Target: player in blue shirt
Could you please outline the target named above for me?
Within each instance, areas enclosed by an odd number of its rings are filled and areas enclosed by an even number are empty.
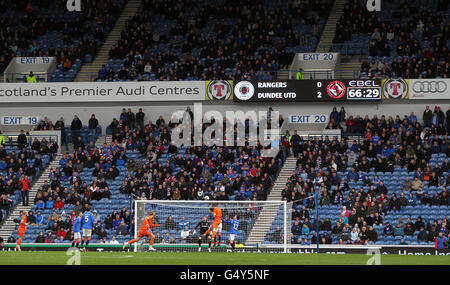
[[[82,212],[78,212],[78,217],[76,217],[72,227],[73,229],[74,235],[74,239],[72,243],[72,247],[76,246],[77,247],[78,247],[81,241],[81,233],[82,215],[83,215]]]
[[[235,238],[239,231],[239,226],[240,222],[236,214],[233,218],[234,219],[228,220],[229,221],[223,219],[222,221],[228,224],[232,224],[230,226],[230,237],[229,235],[230,244],[233,250],[235,249]]]
[[[86,241],[84,248],[85,251],[89,243],[91,238],[92,232],[92,230],[94,226],[94,216],[92,212],[90,210],[90,205],[86,205],[86,210],[82,216],[81,227],[83,234],[83,238],[81,243],[81,247],[83,247],[83,245]]]

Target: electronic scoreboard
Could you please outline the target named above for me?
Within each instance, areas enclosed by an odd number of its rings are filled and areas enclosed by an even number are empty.
[[[381,100],[381,80],[377,79],[357,80],[297,80],[275,81],[241,81],[235,84],[233,97],[235,102],[294,102],[348,101],[364,101]]]

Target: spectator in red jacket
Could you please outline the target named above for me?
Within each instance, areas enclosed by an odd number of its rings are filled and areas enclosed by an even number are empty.
[[[350,213],[347,211],[346,206],[344,206],[343,205],[342,210],[340,214],[340,217],[343,218],[345,217],[348,218]]]
[[[432,51],[428,48],[427,47],[423,53],[423,58],[430,59],[434,56],[433,55]]]
[[[287,151],[289,151],[290,145],[290,144],[286,137],[284,137],[281,143]]]
[[[62,201],[60,197],[57,197],[55,202],[54,203],[54,209],[59,210],[63,208],[64,208],[64,202]]]
[[[23,206],[28,206],[29,200],[29,189],[31,185],[31,183],[27,176],[25,175],[23,175],[19,183],[19,185],[21,188],[21,193]]]
[[[346,132],[349,133],[353,133],[355,124],[355,120],[354,120],[353,116],[351,116],[347,119],[346,124],[346,128],[347,126]]]
[[[57,233],[56,235],[56,239],[59,239],[57,240],[63,241],[66,235],[66,233],[63,227],[61,227]]]

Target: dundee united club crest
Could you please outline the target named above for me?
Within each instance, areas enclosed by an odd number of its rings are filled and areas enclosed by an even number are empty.
[[[342,98],[346,93],[346,88],[345,84],[340,81],[332,81],[327,87],[327,93],[331,98],[336,99]]]

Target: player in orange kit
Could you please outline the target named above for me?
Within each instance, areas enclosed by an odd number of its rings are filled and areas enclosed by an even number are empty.
[[[16,249],[19,251],[21,251],[21,250],[20,246],[24,237],[26,230],[26,226],[30,224],[27,222],[27,218],[28,214],[27,211],[23,211],[21,212],[22,216],[20,220],[20,224],[18,230],[18,235],[19,237],[17,241]]]
[[[157,251],[152,246],[154,242],[155,236],[150,231],[151,227],[158,227],[161,225],[157,224],[153,224],[152,222],[152,218],[157,214],[153,211],[151,211],[148,217],[145,218],[142,226],[138,233],[137,238],[124,243],[123,248],[124,249],[125,249],[127,245],[134,243],[138,241],[144,237],[151,237],[150,239],[150,243],[149,250],[152,251]]]
[[[205,238],[212,229],[212,235],[211,240],[213,240],[214,242],[217,233],[218,231],[220,235],[221,234],[222,218],[222,211],[219,207],[215,206],[214,208],[210,208],[210,213],[212,214],[213,218],[213,222],[211,226],[203,235]]]

